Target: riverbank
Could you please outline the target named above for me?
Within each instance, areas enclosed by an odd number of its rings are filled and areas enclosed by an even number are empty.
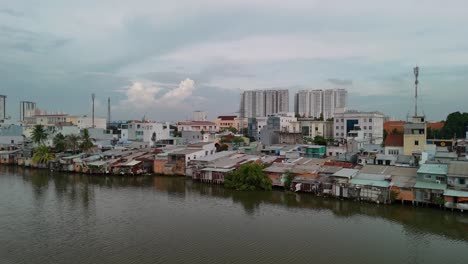
[[[82,174],[54,172],[13,167],[0,167],[0,227],[0,239],[2,243],[0,250],[0,263],[68,263],[73,264],[182,263],[311,263],[373,263],[377,262],[392,263],[466,263],[468,259],[463,253],[468,246],[467,217],[462,213],[397,205],[388,206],[318,197],[303,193],[293,193],[274,190],[270,192],[241,192],[225,188],[221,185],[202,184],[183,177],[142,176],[128,177],[113,176],[99,177]]]

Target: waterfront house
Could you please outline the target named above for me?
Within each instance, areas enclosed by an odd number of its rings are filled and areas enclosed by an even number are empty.
[[[20,151],[21,150],[2,150],[4,151],[0,151],[0,164],[16,164],[18,156],[21,154]]]
[[[417,172],[417,180],[415,186],[415,201],[418,203],[433,204],[442,205],[444,200],[443,194],[447,186],[447,176],[448,168],[447,164],[422,164]]]
[[[391,155],[397,157],[398,155],[402,155],[404,151],[404,138],[403,134],[388,134],[385,140],[384,147],[384,151],[385,155]]]
[[[331,195],[338,197],[348,198],[349,197],[348,192],[348,188],[349,182],[352,178],[358,174],[359,170],[355,169],[349,169],[345,168],[338,171],[329,177],[331,180],[332,184]]]
[[[386,174],[371,174],[359,172],[354,177],[350,179],[349,183],[349,197],[354,198],[361,200],[385,204],[390,202],[389,188],[390,184],[390,175]]]
[[[232,155],[220,158],[206,165],[206,167],[196,172],[197,176],[195,178],[203,182],[219,184],[223,183],[226,175],[240,167],[241,165],[252,162],[259,162],[260,158],[261,157],[253,155],[237,154]]]
[[[445,203],[445,207],[463,210],[468,210],[468,161],[451,161],[448,166],[447,179],[447,183],[448,187],[444,192]]]
[[[414,187],[416,183],[417,177],[417,168],[411,167],[393,167],[393,169],[390,173],[391,175],[390,190],[392,199],[400,201],[403,203],[410,202],[414,204],[415,200],[414,191]]]
[[[73,172],[73,171],[77,171],[76,168],[78,161],[78,160],[82,160],[80,159],[85,156],[85,153],[80,153],[78,154],[70,155],[61,157],[59,158],[59,162],[60,166],[59,170]]]

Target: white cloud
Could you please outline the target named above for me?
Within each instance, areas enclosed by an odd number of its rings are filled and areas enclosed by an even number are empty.
[[[162,89],[154,84],[146,84],[140,81],[135,82],[126,89],[120,90],[125,94],[127,98],[119,102],[119,108],[126,109],[136,109],[140,110],[147,109],[153,109],[157,107],[173,107],[177,106],[192,95],[195,88],[193,80],[187,78],[187,79],[181,81],[178,87],[161,94]]]

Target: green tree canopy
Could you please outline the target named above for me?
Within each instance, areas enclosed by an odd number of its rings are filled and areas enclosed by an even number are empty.
[[[61,152],[65,151],[67,147],[66,144],[65,136],[62,135],[64,134],[59,133],[54,137],[53,141],[54,147],[56,152]]]
[[[316,136],[314,139],[314,144],[318,145],[322,145],[326,146],[327,145],[327,141],[324,137],[320,136]]]
[[[284,188],[286,189],[290,189],[291,187],[292,182],[294,179],[294,175],[289,171],[287,171],[284,176],[285,179],[284,184]]]
[[[83,132],[82,139],[82,143],[81,141],[80,147],[81,151],[86,152],[90,150],[94,145],[92,140],[89,134],[89,133],[88,129],[84,129]]]
[[[264,166],[257,163],[246,163],[240,167],[236,170],[226,175],[224,183],[225,187],[244,191],[263,190],[272,190],[272,183],[271,179],[266,176],[263,171]]]
[[[42,125],[35,125],[32,131],[32,133],[31,138],[34,143],[39,144],[43,144],[44,142],[47,138],[47,133]]]
[[[34,150],[34,154],[32,158],[32,161],[35,163],[39,163],[46,164],[50,161],[54,160],[55,159],[55,155],[50,151],[49,147],[48,147],[44,145],[40,145]]]
[[[79,145],[79,136],[72,134],[66,136],[66,143],[67,147],[73,151],[73,153],[76,153],[78,149]]]
[[[468,124],[468,113],[465,113],[455,112],[448,115],[443,127],[441,131],[441,135],[440,136],[445,139],[450,139],[454,137],[454,136],[459,138],[465,136],[465,134]]]

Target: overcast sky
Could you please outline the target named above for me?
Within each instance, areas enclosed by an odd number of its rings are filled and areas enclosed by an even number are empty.
[[[290,88],[290,97],[299,89],[347,88],[349,92],[349,109],[381,111],[396,118],[404,118],[413,108],[413,66],[420,65],[421,107],[430,120],[440,120],[452,111],[468,111],[468,21],[466,1],[398,0],[391,1],[359,0],[348,1],[290,0],[178,0],[168,1],[146,0],[119,1],[113,0],[86,0],[74,1],[52,0],[0,0],[0,94],[8,95],[7,108],[8,114],[17,118],[20,100],[35,100],[40,107],[52,111],[62,111],[74,114],[90,114],[90,93],[96,93],[98,114],[105,117],[107,97],[111,96],[114,119],[141,118],[144,114],[148,118],[163,120],[186,119],[193,110],[207,110],[210,117],[237,112],[240,90],[267,88]]]

